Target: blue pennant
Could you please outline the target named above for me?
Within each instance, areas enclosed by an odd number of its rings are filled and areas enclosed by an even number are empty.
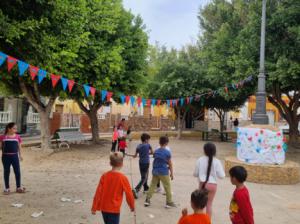
[[[1,52],[0,53],[0,66],[2,66],[2,65],[5,61],[7,57],[7,55]]]
[[[29,66],[30,65],[24,62],[19,60],[18,62],[19,74],[21,76],[23,76],[26,70],[27,70]]]
[[[90,86],[85,84],[83,85],[86,96],[89,96],[90,92]]]
[[[68,79],[67,79],[63,77],[61,77],[61,80],[64,92],[66,90],[68,83]]]
[[[173,99],[172,102],[174,108],[176,105],[176,99]]]
[[[142,98],[142,103],[143,107],[146,106],[146,99]]]
[[[123,104],[125,103],[125,95],[123,93],[120,97],[122,105]]]
[[[180,101],[181,106],[185,105],[184,104],[184,98],[181,98]]]
[[[156,100],[154,99],[152,99],[152,106],[155,106],[156,102]]]
[[[170,100],[167,100],[167,106],[170,107]]]
[[[193,100],[193,97],[189,97],[190,103],[191,104]]]
[[[46,76],[47,72],[44,70],[40,69],[38,73],[38,83],[41,84],[41,83]]]
[[[130,97],[131,105],[134,106],[135,102],[135,100],[134,96],[132,96]]]
[[[101,93],[101,97],[102,103],[104,101],[107,95],[107,90],[102,90]]]

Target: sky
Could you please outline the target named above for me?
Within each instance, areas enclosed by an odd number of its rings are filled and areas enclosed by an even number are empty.
[[[200,31],[199,24],[197,17],[199,8],[205,5],[210,0],[123,0],[125,8],[131,10],[133,14],[137,15],[137,14],[141,15],[146,26],[146,29],[149,35],[150,43],[154,45],[157,40],[162,45],[169,47],[167,48],[174,47],[178,49],[188,43],[195,42]]]

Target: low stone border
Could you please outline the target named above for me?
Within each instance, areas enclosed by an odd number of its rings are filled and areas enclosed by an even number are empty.
[[[280,165],[250,164],[243,162],[232,156],[233,157],[225,157],[225,165],[226,175],[229,176],[229,169],[234,166],[242,166],[246,168],[248,172],[248,176],[247,181],[257,183],[277,185],[284,185],[295,184],[300,182],[300,165],[295,162],[287,160],[284,164]]]

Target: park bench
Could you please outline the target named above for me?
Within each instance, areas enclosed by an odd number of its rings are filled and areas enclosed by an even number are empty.
[[[215,129],[211,129],[211,131],[202,131],[202,140],[205,141],[211,140],[216,138],[226,142],[230,140],[229,135],[232,132],[230,131],[226,131],[220,132],[219,130]]]
[[[78,144],[83,143],[87,141],[86,137],[79,131],[79,128],[61,128],[57,130],[54,135],[53,140],[56,144],[59,149],[64,148],[65,148],[69,149],[71,143],[75,143]]]

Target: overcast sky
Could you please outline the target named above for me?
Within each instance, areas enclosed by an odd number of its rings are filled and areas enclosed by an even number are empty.
[[[198,12],[200,7],[206,4],[210,0],[123,0],[125,8],[130,9],[135,15],[139,13],[142,17],[149,33],[150,43],[153,44],[157,41],[161,44],[171,47],[179,48],[187,43],[191,42],[196,40],[199,33],[199,25],[197,17]]]

